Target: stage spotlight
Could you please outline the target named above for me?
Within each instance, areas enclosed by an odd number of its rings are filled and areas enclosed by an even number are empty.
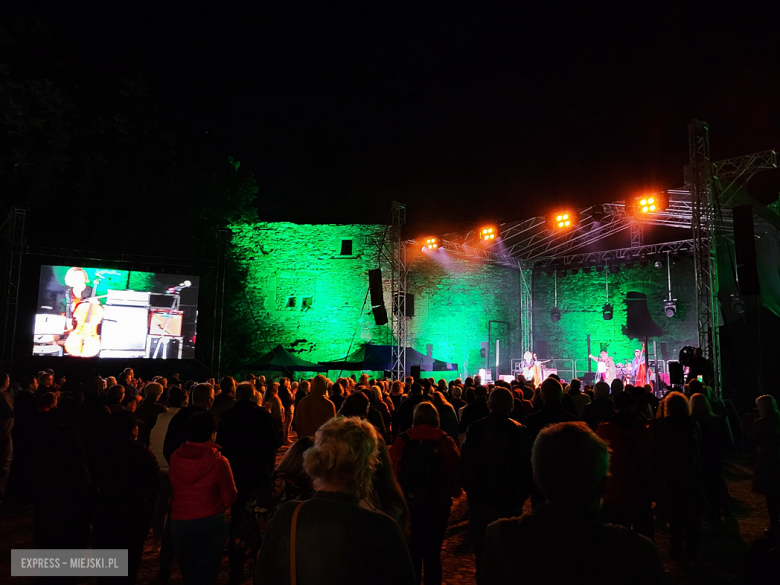
[[[676,313],[676,300],[668,300],[664,302],[664,308],[666,316],[670,318],[674,317]]]
[[[604,266],[602,265],[598,265],[597,267],[596,265],[596,270],[598,273],[602,273],[604,270]]]
[[[604,209],[602,205],[597,205],[593,207],[591,215],[594,221],[599,222],[603,220],[605,216]]]
[[[745,305],[738,292],[730,295],[731,299],[731,304],[732,308],[736,314],[740,315],[744,314],[745,310]]]
[[[625,202],[627,214],[635,217],[639,217],[663,211],[668,207],[669,197],[667,191],[660,191],[655,193],[651,193],[634,197]]]
[[[647,257],[645,253],[641,253],[639,259],[639,266],[645,268],[648,264],[648,262]]]
[[[479,231],[479,236],[481,241],[486,242],[490,242],[496,239],[499,234],[499,230],[497,226],[493,225],[483,226]]]
[[[592,267],[590,266],[584,266],[583,269],[582,268],[584,274],[590,274],[592,269]]]
[[[578,212],[565,210],[551,214],[548,218],[548,224],[551,229],[556,230],[567,230],[576,226],[578,222],[579,216]]]
[[[563,278],[567,276],[567,274],[568,274],[566,269],[558,269],[557,272],[557,277],[559,278]]]
[[[571,268],[571,274],[572,276],[576,276],[579,272],[579,268],[573,267],[575,268]]]
[[[556,322],[560,321],[561,317],[561,312],[560,310],[556,305],[551,311],[550,315],[551,319],[551,321],[555,323]]]
[[[604,321],[605,320],[612,320],[613,316],[613,306],[609,303],[605,303],[602,309],[602,313]]]
[[[432,236],[424,238],[424,244],[422,248],[423,251],[427,250],[434,251],[440,248],[440,242],[439,237]]]
[[[633,260],[630,260],[626,262],[625,267],[627,269],[633,269],[635,264]]]
[[[609,266],[609,272],[612,274],[617,274],[620,270],[620,266],[616,264],[613,264]]]
[[[550,266],[547,266],[545,269],[545,274],[549,277],[554,276],[552,275],[556,272],[555,271],[554,267]]]
[[[654,264],[655,268],[659,269],[663,267],[663,262],[659,260],[657,260]]]

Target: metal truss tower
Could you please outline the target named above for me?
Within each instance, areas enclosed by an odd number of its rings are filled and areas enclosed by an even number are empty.
[[[520,301],[521,337],[521,343],[522,351],[533,351],[533,307],[532,284],[532,270],[520,264],[519,269],[521,289]]]
[[[24,247],[24,238],[26,214],[26,209],[13,207],[10,212],[7,224],[9,228],[9,247],[8,268],[6,278],[6,297],[5,318],[2,351],[0,358],[0,364],[10,373],[14,355],[16,332],[21,269]]]
[[[689,164],[686,168],[685,177],[686,188],[691,193],[692,213],[691,225],[693,240],[697,303],[697,319],[698,341],[704,355],[711,361],[713,368],[713,385],[715,391],[719,396],[722,390],[720,344],[718,334],[718,284],[715,227],[716,196],[712,187],[712,166],[710,156],[709,131],[707,123],[694,119],[689,126]]]
[[[726,231],[726,218],[722,209],[744,194],[738,194],[734,188],[738,182],[742,186],[761,170],[777,168],[777,155],[774,149],[712,163],[710,159],[709,130],[707,123],[694,119],[689,126],[689,152],[690,162],[685,171],[685,183],[691,197],[691,225],[692,229],[697,293],[697,319],[699,343],[704,355],[711,360],[713,367],[714,389],[718,395],[722,393],[722,368],[720,352],[718,298],[717,249],[716,233]]]
[[[391,289],[392,311],[392,333],[396,343],[393,358],[393,374],[396,380],[403,380],[406,375],[406,349],[408,342],[406,307],[407,279],[408,272],[406,244],[402,236],[402,229],[406,222],[406,205],[393,200],[391,207],[392,217],[390,243],[392,251],[391,256]]]

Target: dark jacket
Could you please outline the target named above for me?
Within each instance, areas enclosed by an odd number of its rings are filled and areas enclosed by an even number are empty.
[[[688,415],[669,415],[655,422],[655,458],[656,474],[667,494],[673,497],[699,497],[703,492],[703,467],[701,431],[699,425],[694,418]]]
[[[201,412],[206,412],[206,410],[196,405],[192,405],[178,411],[170,421],[163,445],[163,453],[166,460],[170,463],[171,457],[174,451],[187,441],[188,421],[192,415]]]
[[[470,425],[466,433],[461,455],[461,481],[470,501],[494,505],[505,509],[511,514],[519,513],[531,487],[531,468],[530,463],[531,445],[528,429],[513,419],[496,415],[491,415]],[[520,510],[512,511],[519,506]]]
[[[586,405],[583,409],[581,420],[587,424],[594,432],[602,422],[608,421],[614,415],[614,408],[612,400],[608,398],[595,398],[592,402]]]
[[[395,412],[393,422],[394,430],[397,434],[399,433],[406,432],[412,426],[413,420],[413,412],[415,407],[420,403],[428,399],[422,394],[410,394],[404,402],[399,407]]]
[[[317,492],[312,499],[301,506],[297,520],[296,557],[297,585],[415,585],[417,581],[408,548],[398,524],[388,516],[362,508],[354,497],[343,493]],[[259,584],[286,585],[290,583],[289,559],[291,522],[294,511],[299,502],[291,501],[282,506],[272,519],[259,553],[255,582]],[[367,549],[365,543],[380,543]]]
[[[466,432],[467,428],[474,422],[488,416],[490,412],[485,398],[475,398],[474,402],[464,408],[462,416],[459,422],[458,430],[461,434]]]
[[[567,422],[575,422],[579,420],[576,416],[567,411],[560,403],[545,403],[539,411],[528,416],[525,423],[530,433],[532,442],[542,429],[552,424]]]
[[[96,545],[106,544],[115,537],[130,538],[132,533],[146,533],[150,522],[160,481],[160,473],[156,458],[148,448],[137,441],[128,440],[111,444],[110,453],[103,462],[98,489],[98,496],[95,533]]]
[[[654,544],[648,539],[627,528],[607,524],[597,511],[591,513],[558,509],[549,503],[519,518],[502,519],[489,525],[486,533],[483,557],[484,583],[490,585],[503,585],[507,583],[520,583],[524,585],[577,584],[622,585],[626,583],[641,585],[653,585],[665,582],[664,569]],[[560,549],[560,542],[587,543],[587,546],[573,546],[562,555]],[[608,558],[601,554],[592,554],[595,550],[604,551]]]
[[[139,434],[138,438],[140,442],[148,445],[150,440],[150,434],[157,421],[157,417],[162,413],[168,411],[167,407],[157,402],[151,402],[145,401],[136,408],[136,418],[144,423],[139,426]]]
[[[272,415],[260,406],[249,400],[241,400],[231,409],[226,412],[218,432],[217,442],[222,448],[222,453],[230,463],[237,488],[242,492],[253,489],[270,476],[274,469],[276,452],[282,444],[276,431]]]
[[[438,453],[441,458],[442,469],[447,480],[447,494],[442,494],[443,499],[461,496],[461,490],[459,472],[459,454],[457,446],[452,437],[447,435],[443,430],[426,424],[412,426],[404,435],[399,436],[392,445],[390,449],[390,455],[397,478],[401,476],[401,472],[404,462],[403,454],[408,441],[431,441],[438,444]],[[452,500],[447,500],[450,504]]]

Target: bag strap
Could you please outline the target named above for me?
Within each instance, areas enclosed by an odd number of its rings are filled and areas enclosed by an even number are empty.
[[[298,515],[301,507],[306,501],[299,502],[294,510],[291,523],[290,542],[289,564],[290,566],[290,585],[297,585],[296,564],[296,540]]]

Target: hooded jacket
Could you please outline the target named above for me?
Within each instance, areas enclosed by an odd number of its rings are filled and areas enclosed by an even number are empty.
[[[231,469],[227,459],[219,451],[219,447],[211,443],[195,443],[188,441],[173,453],[170,462],[169,477],[173,493],[171,508],[171,519],[176,520],[193,520],[222,514],[235,503],[237,492]]]
[[[301,400],[298,406],[298,412],[296,416],[296,429],[299,437],[314,436],[319,427],[332,418],[336,416],[336,409],[334,404],[325,396],[327,388],[327,382],[324,376],[318,375],[312,382],[310,394],[305,398]]]

